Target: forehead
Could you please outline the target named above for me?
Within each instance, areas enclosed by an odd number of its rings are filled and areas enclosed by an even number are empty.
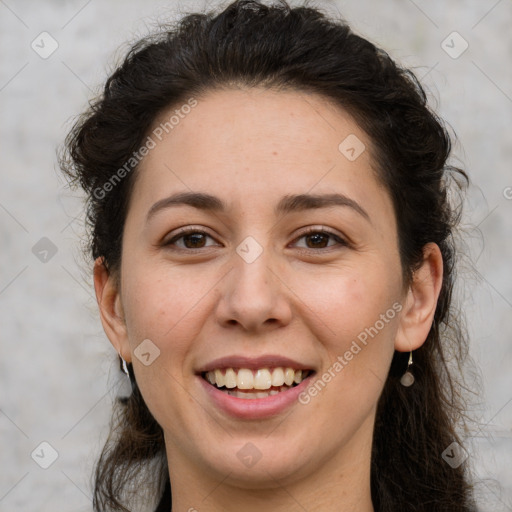
[[[309,155],[317,161],[339,153],[339,143],[349,135],[357,136],[359,140],[366,139],[367,146],[370,141],[350,115],[331,101],[317,94],[294,90],[278,91],[272,89],[251,88],[210,91],[195,100],[197,106],[185,110],[186,104],[176,105],[161,114],[154,124],[153,131],[160,131],[162,137],[175,146],[195,147],[194,158],[213,158],[225,150],[232,152],[232,158],[244,159],[244,154],[248,154],[257,159],[258,155],[265,159],[270,154],[277,156],[279,149],[286,152],[282,155],[292,159],[295,151],[297,161]]]
[[[137,172],[136,196],[147,204],[161,199],[170,193],[189,191],[207,191],[223,198],[227,204],[249,205],[270,200],[276,203],[286,194],[339,192],[371,205],[375,209],[390,206],[388,196],[376,178],[374,160],[371,155],[371,141],[348,113],[322,96],[300,91],[278,91],[259,88],[252,89],[216,90],[170,108],[157,118],[150,132],[155,145],[142,162]],[[195,105],[191,108],[180,108],[184,105]]]

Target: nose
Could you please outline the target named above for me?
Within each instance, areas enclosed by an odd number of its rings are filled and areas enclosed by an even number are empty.
[[[290,301],[290,289],[286,284],[283,274],[269,250],[263,250],[259,257],[250,263],[246,261],[235,252],[233,259],[233,268],[220,283],[221,296],[216,309],[217,320],[224,327],[231,327],[238,326],[246,331],[259,332],[286,326],[291,320],[292,313]]]

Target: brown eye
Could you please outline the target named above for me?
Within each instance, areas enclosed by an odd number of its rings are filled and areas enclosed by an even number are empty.
[[[328,235],[324,233],[316,233],[308,235],[305,236],[306,240],[310,240],[313,245],[313,248],[324,248],[328,242],[330,235]]]
[[[302,248],[314,250],[317,249],[323,249],[337,245],[346,246],[348,245],[345,240],[335,234],[328,231],[323,230],[313,229],[303,234],[295,240],[306,239],[306,245],[301,247]],[[332,240],[336,243],[329,244],[330,240]]]
[[[193,233],[180,237],[183,238],[184,244],[187,248],[200,248],[204,246],[205,240],[205,235],[201,233]]]
[[[179,234],[163,244],[165,246],[175,246],[179,249],[187,250],[200,249],[209,246],[205,245],[207,238],[213,239],[208,233],[199,230],[190,229],[188,230],[182,230]],[[182,245],[178,244],[179,241],[182,241]]]

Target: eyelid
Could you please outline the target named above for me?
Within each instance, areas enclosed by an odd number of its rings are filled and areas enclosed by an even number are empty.
[[[214,239],[216,238],[211,234],[203,227],[197,226],[198,227],[192,226],[188,226],[181,228],[179,228],[169,236],[167,236],[163,239],[162,246],[166,246],[172,244],[170,243],[185,236],[191,234],[202,234],[211,238]],[[192,249],[183,249],[189,251]]]
[[[298,234],[293,241],[294,242],[310,234],[322,234],[329,235],[337,240],[338,245],[345,246],[350,246],[350,243],[346,237],[322,225],[316,226],[311,226],[300,232]],[[331,249],[336,246],[330,246],[330,247],[318,249],[300,248],[301,250],[311,252],[320,252],[324,251]]]
[[[333,238],[337,241],[337,246],[350,246],[351,244],[346,237],[322,225],[318,225],[316,226],[310,226],[299,232],[295,237],[291,243],[295,243],[300,239],[311,234],[322,234],[327,235]],[[176,241],[190,234],[201,234],[211,238],[212,240],[216,240],[214,236],[209,233],[204,227],[187,226],[176,230],[168,240],[164,239],[162,246],[169,246],[174,245]],[[316,253],[322,253],[336,248],[336,245],[323,248],[298,248],[301,252]],[[213,246],[201,247],[203,248],[192,249],[177,247],[174,250],[189,252],[198,252]]]

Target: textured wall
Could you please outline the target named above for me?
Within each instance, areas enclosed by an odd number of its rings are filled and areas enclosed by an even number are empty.
[[[144,33],[153,20],[205,5],[197,2],[168,2],[152,0],[71,0],[1,0],[0,5],[0,393],[0,511],[91,511],[90,471],[107,432],[111,399],[117,394],[119,382],[114,352],[104,335],[96,311],[91,277],[82,259],[78,241],[83,232],[80,200],[65,189],[56,167],[55,147],[62,141],[73,116],[79,113],[104,79],[122,43]],[[512,509],[512,273],[510,269],[512,221],[512,0],[388,0],[320,2],[329,12],[341,12],[359,32],[386,48],[395,58],[415,69],[431,92],[433,104],[460,137],[454,155],[472,178],[464,224],[468,249],[460,289],[472,339],[471,351],[483,391],[471,407],[481,426],[470,433],[471,459],[481,481],[482,511],[498,512]]]

